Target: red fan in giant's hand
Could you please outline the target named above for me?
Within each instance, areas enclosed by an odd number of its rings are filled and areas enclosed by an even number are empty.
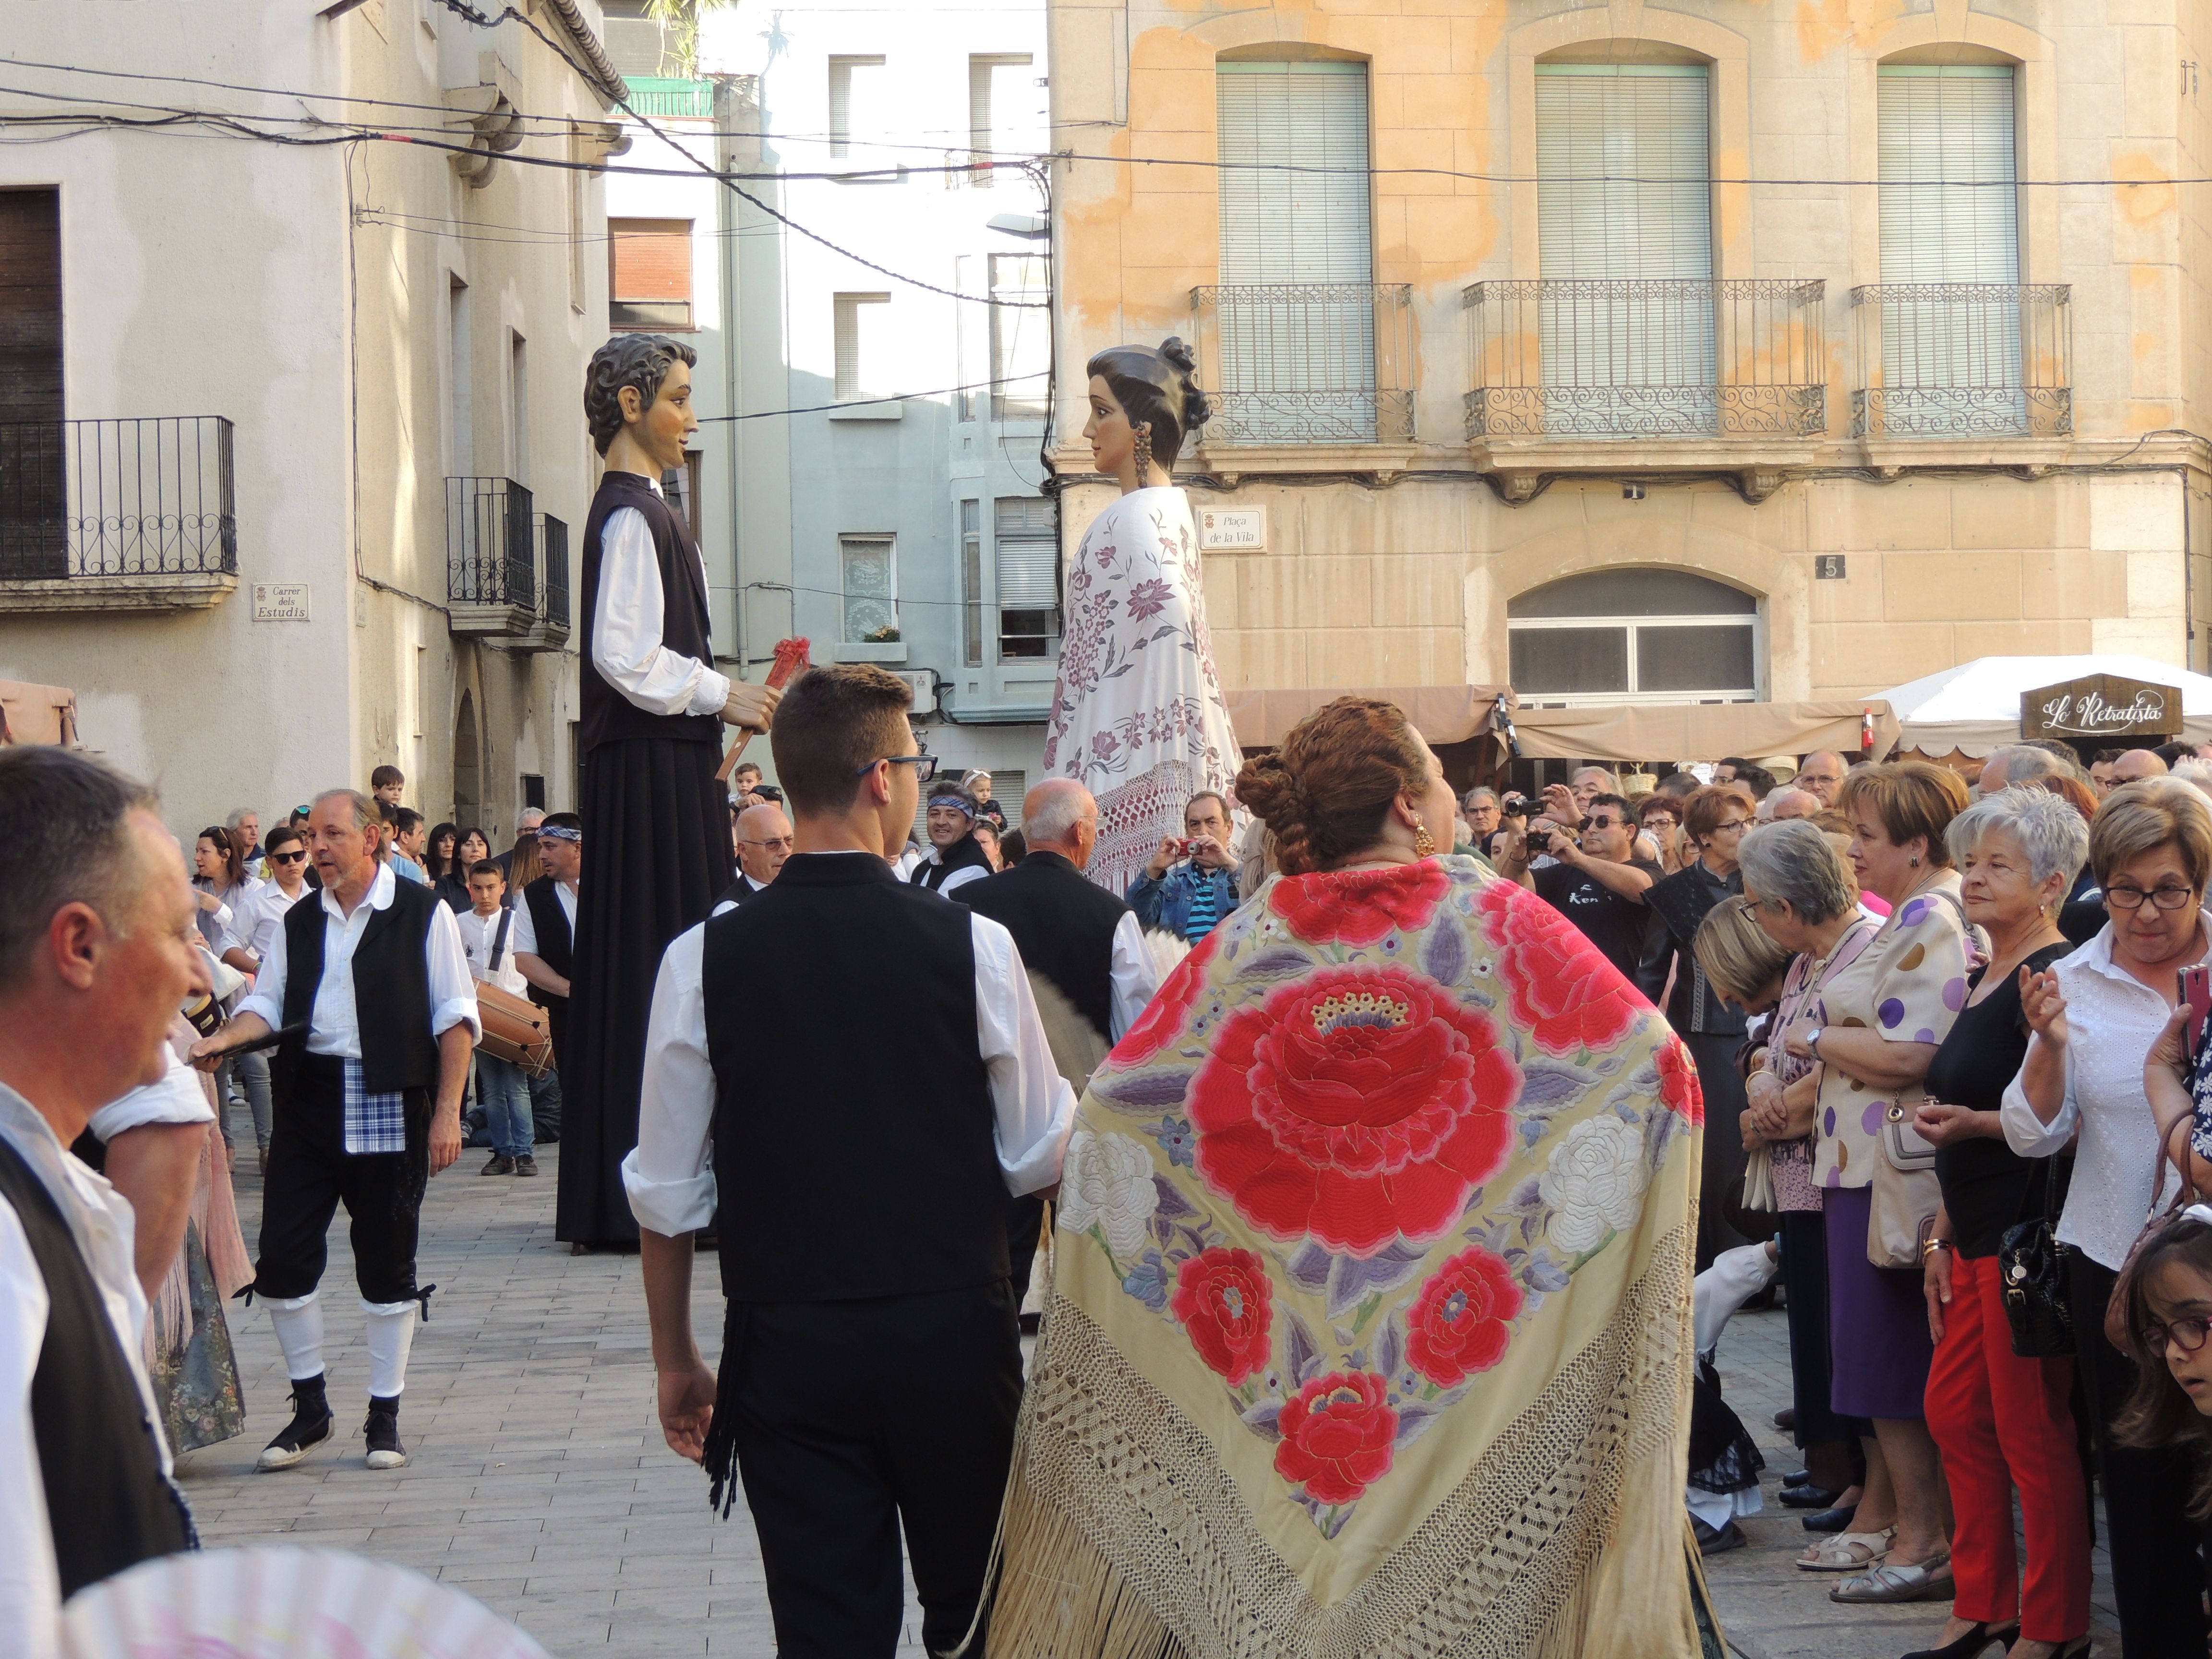
[[[765,682],[769,688],[781,691],[802,671],[809,665],[810,641],[802,637],[781,640],[775,647],[774,661]],[[754,733],[749,729],[740,729],[717,771],[717,781],[727,781]]]

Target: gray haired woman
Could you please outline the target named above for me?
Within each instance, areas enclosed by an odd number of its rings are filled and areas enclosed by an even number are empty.
[[[1784,1494],[1788,1504],[1826,1504],[1803,1522],[1809,1532],[1850,1534],[1861,1498],[1856,1443],[1869,1427],[1838,1414],[1832,1406],[1827,1252],[1821,1192],[1812,1180],[1814,1120],[1818,1099],[1819,1068],[1785,1047],[1790,1035],[1819,1029],[1827,1022],[1823,991],[1872,941],[1880,924],[1860,908],[1850,872],[1829,838],[1808,821],[1788,821],[1757,827],[1744,836],[1738,849],[1747,908],[1778,945],[1795,953],[1769,1034],[1765,1064],[1749,1079],[1743,1136],[1747,1146],[1768,1145],[1781,1225],[1782,1263],[1791,1350],[1796,1440],[1805,1458],[1806,1482]]]
[[[1987,795],[1951,821],[1944,834],[1961,873],[1966,917],[1989,937],[1990,962],[1968,975],[1966,1003],[1929,1066],[1915,1127],[1937,1148],[1936,1169],[1943,1194],[1923,1271],[1929,1324],[1936,1346],[1925,1392],[1927,1421],[1944,1461],[1954,1510],[1954,1608],[1936,1646],[2005,1641],[2024,1659],[2058,1654],[2087,1635],[2091,1568],[2085,1493],[2070,1407],[2073,1358],[2022,1358],[2013,1352],[1996,1252],[2005,1231],[2045,1207],[2063,1191],[2057,1157],[2023,1158],[2008,1147],[1999,1109],[2027,1052],[2030,1032],[2021,1006],[2021,970],[2040,974],[2073,951],[2057,920],[2089,848],[2089,826],[2063,798],[2030,784]],[[2013,1516],[2015,1487],[2024,1518],[2027,1559],[2016,1560]]]

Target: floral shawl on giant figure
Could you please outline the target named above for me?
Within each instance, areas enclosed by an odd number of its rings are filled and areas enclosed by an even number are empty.
[[[1462,857],[1382,870],[1275,878],[1190,955],[1091,1079],[1066,1156],[1048,1315],[1025,1398],[988,1649],[991,1656],[1328,1656],[1330,1659],[1525,1654],[1555,1659],[1695,1653],[1682,1493],[1689,1388],[1690,1254],[1702,1103],[1693,1065],[1663,1020],[1557,911]]]

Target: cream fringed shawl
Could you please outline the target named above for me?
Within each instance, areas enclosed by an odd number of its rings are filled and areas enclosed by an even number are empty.
[[[1660,1016],[1547,904],[1459,857],[1386,870],[1275,878],[1195,950],[1091,1080],[1066,1157],[1046,1322],[1024,1401],[988,1650],[993,1659],[1437,1658],[1445,1655],[1605,1659],[1696,1653],[1682,1497],[1690,1376],[1689,1248],[1703,1109],[1694,1068]]]

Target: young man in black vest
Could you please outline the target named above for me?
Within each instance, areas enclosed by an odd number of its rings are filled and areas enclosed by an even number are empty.
[[[655,984],[640,1139],[623,1172],[640,1225],[662,1425],[671,1447],[708,1468],[711,1500],[726,1507],[738,1474],[757,1524],[781,1659],[889,1659],[899,1638],[902,1524],[932,1653],[957,1645],[977,1607],[1009,1464],[1022,1376],[1003,1222],[1006,1197],[1056,1184],[1075,1099],[1056,1071],[1012,938],[994,921],[900,883],[890,868],[935,761],[917,753],[904,682],[872,665],[814,668],[790,688],[775,717],[775,759],[796,818],[797,850],[768,891],[677,938]],[[690,1317],[693,1233],[714,1213],[718,1198],[727,1322],[719,1381],[696,1346]],[[850,1223],[824,1226],[825,1194]]]
[[[460,1151],[459,1108],[474,1044],[482,1031],[472,981],[454,915],[428,888],[400,880],[377,856],[381,823],[371,799],[344,788],[324,793],[313,801],[307,833],[322,890],[289,911],[252,992],[222,1032],[193,1046],[194,1062],[211,1070],[228,1050],[275,1030],[287,1033],[272,1061],[273,1123],[253,1291],[267,1304],[291,1381],[296,1415],[260,1454],[261,1469],[291,1468],[333,1431],[323,1364],[323,1317],[318,1287],[326,1263],[326,1233],[341,1200],[349,1213],[369,1356],[367,1466],[395,1468],[408,1461],[397,1429],[399,1400],[418,1310],[435,1287],[416,1288],[416,1261],[420,1207],[428,1176],[450,1166]]]
[[[60,748],[28,745],[0,750],[0,838],[8,866],[0,884],[0,1654],[51,1654],[59,1648],[59,1604],[79,1589],[149,1559],[193,1547],[191,1523],[177,1489],[141,1352],[147,1301],[133,1264],[131,1206],[68,1151],[100,1106],[167,1072],[167,1034],[182,1001],[209,988],[182,855],[142,788],[87,757]]]
[[[684,467],[687,441],[700,425],[691,406],[692,348],[660,336],[617,335],[592,357],[584,411],[605,470],[589,510],[580,550],[581,659],[579,732],[585,868],[576,930],[556,1236],[580,1248],[630,1243],[637,1234],[622,1190],[620,1163],[635,1142],[645,1028],[655,970],[669,939],[706,917],[732,873],[726,789],[715,777],[725,723],[766,730],[778,696],[771,689],[728,678],[711,666],[706,570],[691,529],[661,495],[660,477]]]
[[[1023,830],[1029,850],[1019,866],[957,890],[956,898],[1008,928],[1021,954],[1059,1069],[1079,1098],[1099,1060],[1142,1012],[1158,987],[1158,978],[1133,910],[1084,876],[1098,840],[1098,808],[1090,791],[1072,779],[1051,779],[1030,790],[1023,804]],[[1007,1236],[1011,1282],[1018,1304],[1027,1291],[1042,1222],[1043,1200],[1033,1194],[1014,1198],[1008,1211]]]
[[[567,1038],[574,961],[574,931],[582,856],[580,817],[573,812],[542,814],[532,832],[545,874],[526,885],[516,915],[514,938],[517,968],[530,984],[529,1000],[546,1009],[556,1063],[542,1077],[529,1079],[535,1139],[540,1143],[560,1139],[564,1113],[560,1068],[568,1062]]]

